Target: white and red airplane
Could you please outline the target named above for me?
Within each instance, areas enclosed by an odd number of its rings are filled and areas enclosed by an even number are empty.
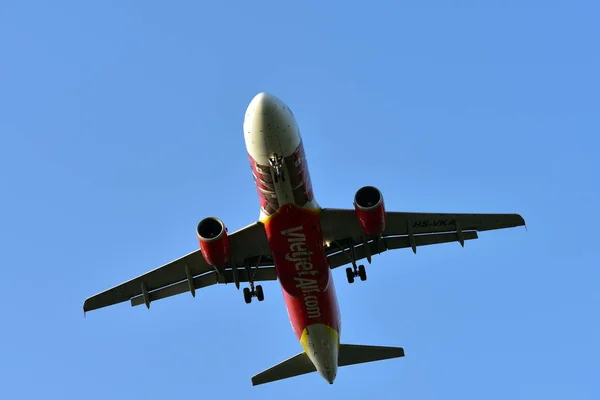
[[[414,253],[421,246],[458,241],[463,247],[465,241],[478,238],[477,232],[525,225],[524,219],[518,214],[465,214],[398,212],[385,211],[382,193],[372,185],[360,188],[354,196],[354,209],[335,209],[321,208],[314,197],[298,125],[290,108],[276,97],[262,92],[254,97],[247,109],[243,125],[245,142],[260,200],[260,220],[230,234],[221,220],[215,217],[204,218],[197,226],[199,249],[165,265],[87,299],[84,304],[84,312],[130,300],[133,307],[144,303],[149,309],[151,302],[186,292],[194,296],[197,289],[220,283],[233,283],[238,290],[242,282],[250,284],[243,291],[245,303],[250,303],[253,297],[262,302],[265,296],[260,281],[279,280],[291,323],[304,351],[253,377],[251,382],[256,385],[317,371],[330,383],[334,383],[338,367],[404,356],[403,348],[340,344],[341,323],[339,309],[331,270],[347,264],[346,278],[352,284],[357,276],[364,282],[367,278],[365,266],[356,263],[364,258],[370,263],[373,255],[392,249],[411,248]]]

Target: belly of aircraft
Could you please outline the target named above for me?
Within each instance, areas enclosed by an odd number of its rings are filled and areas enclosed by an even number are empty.
[[[293,327],[299,340],[302,336],[304,329],[311,324],[324,324],[339,332],[340,327],[338,314],[339,314],[331,272],[328,265],[323,243],[318,210],[312,210],[299,207],[295,205],[284,205],[277,212],[265,221],[265,225],[277,272]]]

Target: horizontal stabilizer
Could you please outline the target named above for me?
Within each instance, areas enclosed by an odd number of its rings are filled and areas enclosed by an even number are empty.
[[[339,349],[338,364],[339,367],[382,360],[401,357],[405,356],[403,348],[397,347],[391,347],[360,345],[341,344]],[[318,371],[306,353],[303,352],[280,363],[252,377],[252,383],[254,386]]]
[[[340,367],[345,366],[376,361],[394,358],[403,357],[405,356],[403,348],[399,347],[370,346],[366,345],[357,345],[341,344],[339,351],[339,359],[338,364]]]
[[[252,383],[254,386],[300,375],[316,371],[316,368],[309,358],[307,354],[303,352],[280,363],[252,377]]]

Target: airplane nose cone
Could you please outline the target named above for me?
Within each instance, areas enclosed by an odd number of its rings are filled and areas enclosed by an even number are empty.
[[[273,95],[263,92],[261,92],[254,97],[250,103],[248,107],[247,114],[252,114],[267,115],[276,113],[281,107],[281,101]]]
[[[293,154],[301,142],[298,127],[294,117],[288,106],[278,98],[268,93],[260,92],[250,102],[247,108],[243,123],[244,137],[248,153],[259,165],[269,165],[269,159],[274,154],[285,156]]]

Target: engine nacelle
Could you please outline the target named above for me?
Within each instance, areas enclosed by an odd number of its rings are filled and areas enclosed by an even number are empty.
[[[386,224],[386,215],[382,193],[376,188],[372,186],[366,186],[359,189],[355,195],[354,202],[355,211],[363,232],[368,235],[379,235],[385,230]]]
[[[213,217],[209,217],[201,220],[197,227],[197,234],[200,247],[203,257],[209,265],[219,267],[223,266],[228,262],[230,255],[230,250],[227,230],[224,224],[220,219]]]

